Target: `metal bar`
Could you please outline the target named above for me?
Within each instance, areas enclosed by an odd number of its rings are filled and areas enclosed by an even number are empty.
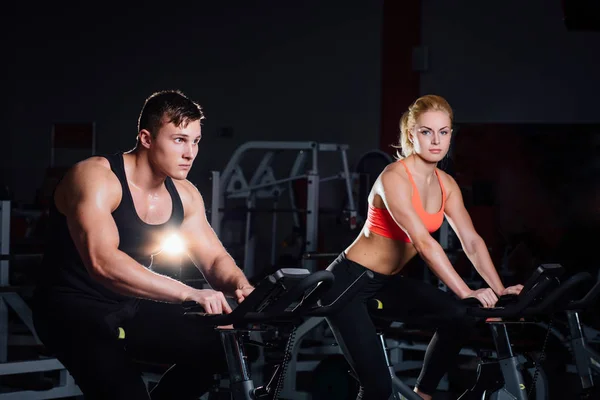
[[[309,174],[318,174],[318,147],[316,146],[312,148],[312,168]]]
[[[581,327],[578,312],[570,310],[566,313],[569,326],[571,341],[571,348],[578,376],[579,376],[582,388],[586,389],[592,387],[594,383],[591,367],[593,367],[594,360],[593,355],[593,350],[588,348]],[[600,367],[600,364],[595,367]]]
[[[33,360],[23,361],[4,363],[0,364],[0,376],[36,372],[59,370],[66,369],[61,362],[55,358],[47,358],[49,359]]]
[[[317,147],[317,143],[308,141],[304,142],[288,142],[266,141],[251,141],[243,144],[236,149],[225,169],[222,174],[222,178],[223,182],[227,182],[229,179],[235,165],[238,165],[241,160],[243,155],[246,151],[259,149],[288,150],[310,150]]]
[[[286,178],[280,179],[272,182],[250,186],[246,187],[248,188],[232,191],[225,191],[226,196],[232,196],[240,194],[250,193],[255,190],[270,187],[275,186],[281,183],[284,183],[300,179],[307,178],[307,175],[299,175],[297,176],[293,176]]]
[[[0,236],[0,253],[3,257],[10,255],[10,211],[11,205],[10,201],[0,201],[0,227],[1,231]],[[7,360],[8,336],[8,305],[4,299],[4,294],[0,294],[0,363],[5,363]],[[0,260],[0,287],[9,287],[9,260]]]
[[[247,197],[250,192],[248,189],[249,185],[243,170],[240,165],[236,165],[233,169],[231,174],[229,178],[225,181],[223,178],[222,183],[222,193],[238,192],[240,193],[238,197]]]
[[[347,156],[345,149],[340,149],[341,153],[345,182],[349,205],[349,209],[352,213],[353,210],[356,214],[356,208],[354,203],[354,199],[352,191],[351,178]]]
[[[248,211],[246,213],[245,240],[244,245],[244,272],[246,276],[250,277],[254,277],[254,255],[255,237],[252,232],[252,213]],[[252,210],[251,209],[254,204],[254,196],[247,197],[247,210]]]
[[[321,151],[339,151],[337,150],[343,151],[348,149],[350,147],[346,144],[326,143],[319,143],[318,146],[318,150]]]
[[[211,208],[211,226],[217,236],[220,236],[220,231],[222,216],[219,211],[220,205],[221,196],[220,189],[220,171],[212,171],[211,174],[212,185]]]
[[[498,357],[499,361],[500,360],[507,358],[513,357],[512,347],[506,328],[505,324],[498,323],[500,324],[489,324],[492,332],[492,337],[494,341]]]
[[[343,179],[344,177],[343,173],[339,173],[337,174],[323,178],[320,178],[320,183],[324,183],[330,181],[339,179]]]
[[[4,257],[10,255],[10,224],[11,202],[7,200],[0,201],[0,227],[1,231],[0,236],[0,255]],[[9,286],[9,260],[2,260],[0,263],[0,287],[5,286]]]
[[[295,160],[290,172],[290,176],[297,176],[300,172],[301,168],[303,168],[306,162],[306,152],[302,150],[298,152]],[[290,204],[292,208],[296,208],[296,201],[292,184],[292,182],[288,182],[289,192]],[[296,227],[300,226],[300,220],[298,214],[292,214],[293,220]]]
[[[8,338],[8,307],[2,295],[0,295],[0,368],[2,364],[7,362]]]
[[[309,176],[307,183],[307,204],[306,225],[305,248],[305,253],[312,253],[317,251],[318,243],[318,222],[319,214],[318,210],[319,200],[319,177],[316,173]],[[307,259],[303,261],[304,267],[313,272],[316,268],[316,261]]]
[[[384,357],[386,364],[388,367],[392,366],[388,355],[387,348],[384,335],[380,333],[376,336],[378,336],[381,346],[382,352],[383,350]]]
[[[81,390],[73,384],[72,386],[59,386],[46,391],[35,391],[31,390],[25,391],[20,391],[0,394],[0,400],[39,400],[48,399],[69,398],[82,395]]]
[[[272,215],[271,238],[271,250],[270,265],[273,266],[275,265],[276,252],[277,238],[276,240],[277,228],[277,212],[273,212]],[[276,199],[274,202],[274,207],[275,211],[277,208],[278,202]]]
[[[229,372],[229,379],[232,387],[237,386],[242,383],[248,383],[252,386],[252,383],[250,371],[246,362],[246,356],[244,350],[243,342],[238,331],[234,330],[219,330],[222,344],[224,350]]]
[[[259,182],[269,166],[271,165],[273,159],[274,153],[273,151],[269,151],[264,155],[249,182],[249,186],[255,185]]]
[[[520,364],[517,359],[513,354],[512,347],[505,324],[499,323],[497,324],[490,324],[492,335],[495,345],[499,363],[505,383],[504,389],[518,400],[526,400],[527,398],[524,382],[520,369]]]
[[[590,368],[594,370],[595,372],[600,374],[600,354],[599,354],[592,349],[588,348],[586,349],[589,354],[590,360]]]
[[[21,320],[26,326],[32,334],[37,345],[42,344],[35,330],[33,320],[32,314],[31,310],[25,301],[16,293],[4,293],[0,295],[5,301],[15,312]]]

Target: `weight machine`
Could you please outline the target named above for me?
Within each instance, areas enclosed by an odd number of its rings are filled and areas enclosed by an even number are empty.
[[[8,348],[11,337],[9,333],[9,307],[12,309],[26,327],[33,337],[34,345],[40,346],[42,344],[34,329],[31,310],[26,303],[16,291],[17,288],[10,286],[9,277],[9,264],[12,257],[10,253],[10,239],[11,205],[10,201],[0,201],[0,225],[1,229],[0,244],[1,255],[0,262],[0,376],[23,374],[36,372],[59,371],[58,385],[48,390],[25,390],[4,392],[0,386],[0,400],[27,400],[60,398],[72,396],[77,396],[82,394],[72,377],[60,362],[55,358],[42,358],[34,360],[14,361],[8,361]]]
[[[253,232],[252,215],[258,212],[272,212],[271,245],[271,264],[275,265],[275,250],[277,215],[284,212],[291,213],[296,227],[300,225],[298,214],[306,214],[306,228],[304,234],[304,252],[313,253],[317,251],[319,212],[319,188],[321,183],[338,179],[344,180],[348,203],[347,210],[347,218],[351,229],[355,229],[357,213],[351,185],[352,176],[349,170],[346,151],[349,145],[344,144],[320,143],[309,141],[250,141],[238,147],[222,172],[212,170],[212,203],[210,211],[212,229],[221,237],[224,214],[228,209],[225,202],[230,199],[245,199],[245,208],[241,210],[245,215],[244,252],[243,268],[246,275],[252,278],[256,273],[254,262],[256,246],[256,238]],[[319,173],[319,159],[324,152],[337,152],[341,157],[342,171],[332,176],[321,177]],[[306,179],[307,183],[306,209],[301,209],[296,206],[292,185],[296,180]],[[281,168],[276,169],[272,167],[276,154],[285,151],[297,152],[294,161],[290,169],[282,173]],[[241,166],[242,159],[252,151],[261,151],[265,152],[257,167],[250,176]],[[277,208],[277,200],[287,189],[290,197],[291,209]],[[257,199],[273,199],[275,206],[267,209],[257,207]],[[303,260],[303,266],[311,271],[315,270],[316,261],[312,258]],[[308,170],[305,166],[309,160]]]

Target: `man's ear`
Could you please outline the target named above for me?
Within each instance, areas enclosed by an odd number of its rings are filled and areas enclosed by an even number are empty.
[[[139,132],[138,136],[138,140],[141,146],[142,146],[147,149],[151,146],[152,142],[152,136],[150,132],[147,130],[143,129]]]

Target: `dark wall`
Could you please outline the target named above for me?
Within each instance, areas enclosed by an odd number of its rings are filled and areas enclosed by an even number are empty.
[[[421,93],[433,92],[446,96],[455,110],[457,119],[463,122],[539,122],[544,123],[567,122],[599,122],[597,94],[600,90],[600,82],[597,71],[600,64],[600,32],[569,32],[563,21],[563,8],[560,0],[544,0],[488,2],[431,0],[423,0],[422,44],[429,49],[429,69],[421,75]]]
[[[3,19],[2,35],[8,60],[7,88],[9,93],[3,134],[10,142],[1,149],[3,177],[17,200],[30,203],[40,185],[49,162],[50,133],[53,122],[95,121],[98,135],[97,148],[100,153],[131,149],[135,143],[137,117],[145,97],[157,90],[178,88],[203,105],[206,115],[200,152],[190,178],[202,188],[210,170],[223,168],[233,150],[247,140],[312,140],[347,143],[351,146],[351,161],[367,150],[378,147],[379,121],[380,32],[382,1],[312,1],[297,3],[266,1],[259,8],[247,2],[197,2],[181,7],[169,3],[158,8],[107,10],[88,5],[58,10],[54,4],[37,7],[11,5]],[[234,133],[232,137],[221,136],[225,128]]]

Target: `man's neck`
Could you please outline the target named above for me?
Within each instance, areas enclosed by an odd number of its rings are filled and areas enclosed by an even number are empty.
[[[166,179],[166,175],[155,168],[151,163],[147,156],[147,153],[138,149],[124,154],[124,162],[128,180],[135,187],[143,191],[154,192],[162,188]]]

